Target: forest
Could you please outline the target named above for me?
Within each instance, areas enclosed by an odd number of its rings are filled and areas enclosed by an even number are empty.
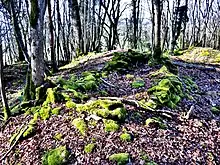
[[[5,165],[170,165],[220,165],[220,0],[214,0],[0,0],[0,164]]]

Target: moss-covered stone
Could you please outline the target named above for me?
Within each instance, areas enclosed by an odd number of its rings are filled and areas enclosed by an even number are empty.
[[[85,135],[87,130],[87,126],[84,120],[80,118],[77,118],[73,120],[72,123],[79,131],[82,135]]]
[[[93,143],[89,143],[91,144],[87,144],[84,148],[85,153],[90,153],[94,150],[95,146],[95,144]]]
[[[149,59],[149,55],[147,54],[137,52],[130,50],[127,51],[129,52],[115,52],[113,57],[111,61],[107,62],[104,68],[104,71],[111,72],[113,71],[124,72],[124,71],[132,69],[137,63],[147,63],[145,62]]]
[[[125,165],[129,160],[129,154],[127,153],[118,153],[116,154],[112,154],[109,158],[110,161],[114,161],[117,162],[117,165]]]
[[[157,84],[148,89],[148,93],[154,96],[157,99],[153,99],[154,102],[156,102],[156,104],[164,106],[164,105],[169,107],[171,108],[175,108],[177,104],[181,99],[184,96],[183,91],[183,87],[182,83],[178,77],[178,76],[175,75],[169,72],[167,68],[164,65],[161,69],[151,74],[152,77],[157,79],[156,80]],[[151,103],[153,103],[152,101]],[[150,105],[150,102],[149,103]]]
[[[132,139],[131,134],[127,133],[124,133],[120,135],[120,139],[123,141],[130,142]]]
[[[120,127],[118,123],[117,122],[113,120],[103,119],[103,121],[106,133],[107,132],[113,132],[117,131]]]
[[[65,146],[61,146],[61,147],[56,148],[49,151],[45,153],[42,159],[42,164],[45,165],[62,165],[66,163],[69,155],[69,151],[67,150]]]

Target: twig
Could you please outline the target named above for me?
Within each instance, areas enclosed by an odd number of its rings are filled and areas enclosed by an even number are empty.
[[[26,127],[21,131],[23,132],[19,133],[18,138],[17,136],[15,141],[8,151],[4,154],[0,160],[1,162],[4,158],[5,160],[5,156],[6,158],[7,156],[12,150],[15,146],[23,134],[28,128],[28,125],[26,125]],[[20,131],[22,129],[23,125],[20,127]]]

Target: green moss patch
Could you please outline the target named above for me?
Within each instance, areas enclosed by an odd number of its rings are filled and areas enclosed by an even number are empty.
[[[195,48],[191,48],[183,53],[183,55],[177,57],[180,58],[180,59],[188,62],[201,63],[206,63],[215,64],[220,62],[220,51],[218,50],[217,50],[210,48],[194,47]]]
[[[167,106],[171,108],[175,108],[177,104],[181,99],[184,95],[183,92],[183,88],[182,83],[178,77],[178,76],[175,75],[169,72],[167,68],[164,65],[161,69],[151,74],[151,78],[155,78],[156,85],[152,86],[149,90],[148,88],[148,93],[151,95],[152,101],[147,103],[152,105],[150,106],[155,106],[156,104],[164,106]]]
[[[151,127],[149,126],[154,126],[158,127],[162,129],[166,129],[167,127],[167,125],[163,123],[163,121],[159,118],[154,117],[152,118],[148,118],[145,122],[146,126]]]
[[[69,152],[66,148],[65,146],[61,146],[61,147],[56,148],[49,151],[44,154],[42,160],[42,164],[45,165],[62,165],[66,163],[67,163],[68,155],[69,157]]]
[[[113,119],[117,120],[122,121],[126,118],[127,113],[126,110],[121,102],[117,101],[103,100],[94,100],[96,101],[91,101],[85,104],[77,104],[77,106],[76,111],[79,112],[87,112],[87,113],[96,115],[100,117]]]
[[[215,106],[211,108],[211,112],[216,115],[220,115],[220,107],[217,107]]]
[[[146,86],[145,85],[145,81],[143,79],[139,78],[137,78],[137,79],[133,81],[131,85],[132,85],[132,88],[138,88]]]
[[[95,144],[93,143],[89,143],[91,144],[87,144],[84,148],[85,153],[90,153],[94,150],[95,146]]]
[[[63,136],[61,133],[57,133],[53,138],[58,141],[62,140]]]
[[[87,130],[87,126],[84,120],[80,118],[77,118],[73,120],[72,123],[79,131],[82,135],[85,135]]]
[[[106,133],[107,132],[113,132],[117,131],[120,127],[118,123],[116,121],[112,120],[103,119],[103,121]]]
[[[111,161],[113,161],[117,162],[117,165],[125,165],[129,160],[129,154],[127,153],[116,153],[118,154],[114,154],[109,157],[110,162]]]
[[[131,134],[127,133],[124,133],[120,135],[120,139],[123,141],[130,142],[132,139]]]

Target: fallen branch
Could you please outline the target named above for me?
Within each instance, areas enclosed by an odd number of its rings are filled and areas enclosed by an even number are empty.
[[[6,158],[7,156],[12,150],[20,139],[25,131],[28,129],[28,125],[27,124],[23,130],[22,131],[22,127],[25,125],[23,124],[20,128],[19,130],[21,131],[17,136],[15,141],[14,141],[13,145],[11,145],[10,149],[4,154],[0,160],[0,162]]]
[[[130,105],[142,110],[146,110],[150,111],[154,113],[159,113],[161,115],[168,117],[167,114],[168,114],[172,116],[178,116],[178,114],[167,110],[156,110],[146,106],[141,105],[141,103],[135,100],[128,99],[115,97],[98,97],[98,99],[102,99],[115,100],[121,101],[122,103]]]

